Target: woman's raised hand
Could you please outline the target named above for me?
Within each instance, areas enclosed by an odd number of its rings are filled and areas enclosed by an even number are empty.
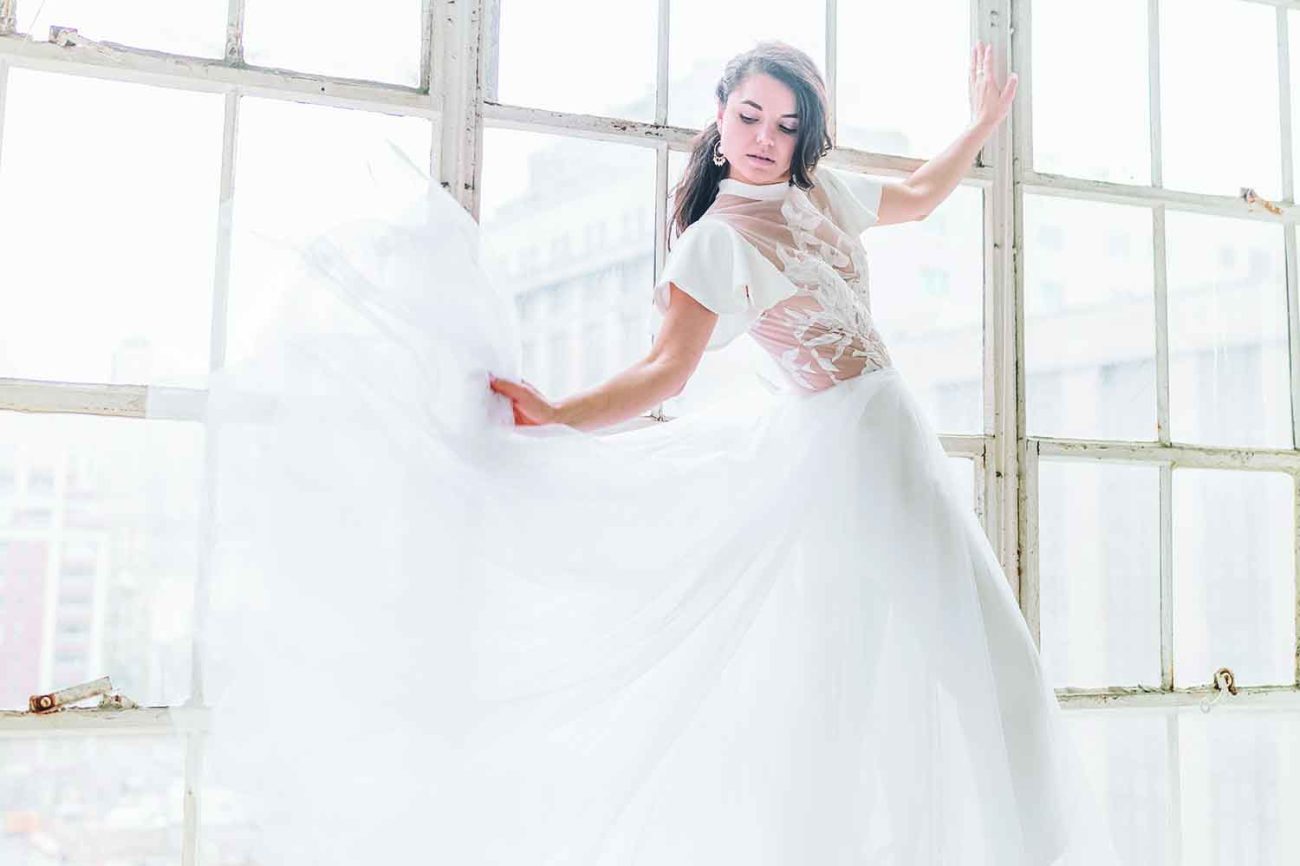
[[[997,84],[992,57],[992,45],[978,41],[972,51],[971,64],[968,81],[972,122],[991,131],[997,127],[1009,111],[1017,89],[1018,77],[1014,72],[1010,74],[1004,87],[1000,89]]]
[[[538,426],[557,422],[558,408],[545,399],[542,394],[525,381],[517,382],[507,379],[498,378],[490,375],[490,389],[511,399],[516,426]]]

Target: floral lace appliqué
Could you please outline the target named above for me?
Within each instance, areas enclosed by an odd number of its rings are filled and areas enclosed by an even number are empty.
[[[781,204],[781,215],[791,231],[793,247],[777,246],[775,250],[779,268],[799,292],[767,310],[751,330],[751,335],[768,350],[797,386],[817,391],[867,371],[892,366],[891,358],[874,324],[870,308],[867,257],[859,239],[842,231],[811,200],[805,190],[794,188]]]

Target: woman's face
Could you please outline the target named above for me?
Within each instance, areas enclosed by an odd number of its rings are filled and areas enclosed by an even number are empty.
[[[727,176],[743,182],[761,184],[788,181],[800,120],[796,115],[796,99],[793,89],[766,73],[754,72],[745,77],[732,92],[717,114],[721,151],[728,161]]]

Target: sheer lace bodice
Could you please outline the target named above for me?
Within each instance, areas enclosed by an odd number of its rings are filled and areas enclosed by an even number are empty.
[[[670,280],[721,315],[740,317],[741,322],[719,323],[723,331],[714,348],[744,329],[773,357],[795,386],[818,391],[867,371],[892,366],[891,358],[874,324],[870,306],[867,257],[857,233],[876,217],[830,170],[816,169],[814,186],[809,191],[785,184],[754,185],[724,178],[715,201],[704,216],[679,237],[673,251],[683,255],[665,265],[662,289]],[[703,257],[719,260],[730,256],[730,267],[693,268],[691,260]]]

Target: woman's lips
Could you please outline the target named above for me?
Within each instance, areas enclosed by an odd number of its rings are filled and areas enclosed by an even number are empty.
[[[757,156],[751,154],[747,154],[747,157],[757,163],[764,165],[769,165],[773,164],[773,160],[768,159]]]

